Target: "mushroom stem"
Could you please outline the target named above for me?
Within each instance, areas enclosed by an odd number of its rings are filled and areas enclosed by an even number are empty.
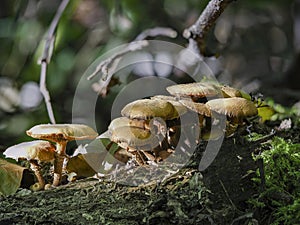
[[[43,177],[40,171],[40,167],[36,160],[30,160],[29,163],[30,161],[30,165],[32,172],[33,170],[38,181],[39,186],[39,190],[40,190],[44,189],[45,185],[45,182]]]
[[[56,154],[54,162],[54,174],[53,181],[52,185],[54,186],[58,186],[60,183],[62,175],[63,164],[66,154],[66,147],[67,141],[60,141],[62,142],[58,142],[56,148]]]

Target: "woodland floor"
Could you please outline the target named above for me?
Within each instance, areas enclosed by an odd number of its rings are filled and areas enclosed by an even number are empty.
[[[206,170],[200,173],[197,169],[201,154],[201,149],[205,147],[205,143],[200,144],[195,154],[191,159],[190,163],[183,168],[179,172],[160,183],[153,182],[146,185],[132,187],[108,180],[101,181],[91,178],[80,180],[51,190],[32,192],[26,189],[20,189],[16,194],[6,197],[0,197],[0,224],[136,224],[266,224],[266,215],[256,210],[248,203],[249,199],[259,193],[260,187],[251,180],[255,174],[248,171],[255,171],[257,167],[256,163],[252,158],[252,153],[260,149],[260,141],[249,142],[246,137],[249,134],[245,131],[230,138],[225,139],[221,149],[214,161]],[[296,127],[284,132],[275,134],[286,139],[292,139],[296,144],[300,142],[300,129]],[[274,127],[280,124],[255,124],[251,129],[260,134],[268,135]]]

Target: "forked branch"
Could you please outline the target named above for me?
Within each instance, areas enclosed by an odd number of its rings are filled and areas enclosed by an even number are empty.
[[[55,33],[57,26],[58,23],[61,17],[61,16],[69,2],[69,0],[63,0],[60,5],[50,25],[47,35],[45,39],[45,43],[42,56],[41,57],[38,62],[41,66],[40,81],[40,90],[44,98],[49,118],[51,123],[54,124],[56,123],[52,107],[51,102],[50,96],[46,86],[47,65],[50,63],[51,57],[53,52],[55,40]]]
[[[222,13],[225,9],[229,3],[233,2],[235,0],[211,0],[206,7],[196,22],[191,26],[185,30],[184,31],[183,36],[187,39],[189,40],[190,47],[196,52],[201,55],[206,56],[206,51],[205,38],[207,34],[210,29],[215,23],[218,18]]]
[[[99,63],[94,72],[86,79],[90,80],[95,77],[98,73],[102,72],[102,77],[100,78],[104,81],[105,81],[110,79],[108,75],[110,67],[111,68],[113,68],[113,65],[115,61],[130,52],[132,52],[140,50],[145,47],[148,46],[148,41],[145,40],[146,38],[151,37],[162,36],[166,36],[171,38],[175,38],[177,36],[177,32],[174,30],[170,28],[160,27],[156,27],[154,28],[145,30],[137,36],[133,42],[128,43],[126,47],[122,50],[113,55],[107,59]]]
[[[149,42],[146,39],[149,37],[164,36],[174,38],[177,36],[177,32],[171,28],[159,27],[154,28],[145,30],[136,37],[133,41],[129,43],[120,51],[114,54],[110,57],[103,61],[98,64],[96,68],[91,75],[89,75],[87,79],[90,80],[97,75],[101,75],[99,80],[97,83],[93,83],[92,88],[100,95],[105,96],[110,86],[113,82],[111,82],[116,69],[122,57],[128,53],[140,50],[148,46]]]

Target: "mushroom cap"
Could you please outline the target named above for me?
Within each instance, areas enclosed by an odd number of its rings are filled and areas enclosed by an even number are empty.
[[[179,115],[174,106],[169,102],[164,100],[158,99],[140,99],[142,100],[137,100],[128,104],[123,108],[121,112],[122,116],[125,116],[131,119],[143,119],[145,120],[150,119],[155,117],[159,117],[165,120],[169,120],[174,119],[179,117]]]
[[[206,117],[211,117],[211,113],[209,109],[206,104],[202,103],[192,102],[194,101],[188,100],[179,100],[180,103],[192,111],[193,111],[201,115],[208,116]]]
[[[226,85],[224,85],[220,87],[223,95],[225,98],[238,97],[242,97],[242,96],[241,92],[237,89]]]
[[[150,131],[137,127],[123,126],[125,127],[119,127],[113,130],[111,138],[111,142],[112,141],[116,143],[121,147],[125,149],[129,148],[137,150],[150,150],[154,148],[159,145],[159,141],[157,137],[154,135],[152,135]]]
[[[170,96],[161,95],[157,95],[150,98],[154,100],[157,99],[164,100],[169,102],[170,103],[174,106],[176,110],[179,115],[180,116],[186,113],[187,111],[186,107],[181,104],[181,103],[176,100],[176,97]]]
[[[12,146],[6,149],[6,150],[3,154],[8,158],[12,158],[16,160],[23,158],[24,159],[30,160],[47,161],[49,162],[54,160],[55,156],[55,146],[49,142],[41,140],[36,140],[38,141],[25,142]]]
[[[130,119],[126,117],[120,117],[111,121],[110,126],[109,124],[108,130],[110,133],[115,129],[119,127],[128,126],[134,127],[138,127],[144,129],[150,129],[149,125],[151,121],[149,120],[148,120]]]
[[[96,131],[90,127],[86,125],[78,124],[40,124],[42,125],[37,125],[31,128],[30,130],[26,131],[27,135],[31,136],[31,137],[39,139],[43,139],[55,142],[66,141],[76,140],[95,139],[98,135]]]
[[[193,96],[201,98],[204,97],[209,97],[216,96],[220,94],[220,90],[219,90],[218,86],[210,82],[199,82],[197,83],[193,83],[183,84],[173,85],[166,88],[168,92],[172,95],[176,96],[181,97]]]
[[[211,111],[217,112],[217,113],[226,115],[230,117],[235,117],[240,118],[249,117],[257,115],[258,112],[256,107],[253,102],[250,101],[246,99],[238,97],[234,97],[232,98],[225,98],[215,99],[211,100],[206,103],[205,103]]]
[[[110,123],[108,127],[108,130],[111,132],[117,128],[126,126],[130,126],[130,122],[131,120],[129,118],[125,117],[119,117],[114,119],[110,122]]]

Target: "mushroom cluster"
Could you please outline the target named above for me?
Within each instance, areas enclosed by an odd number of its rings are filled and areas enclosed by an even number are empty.
[[[201,82],[197,83],[182,84],[170,86],[166,88],[171,96],[158,95],[145,99],[137,100],[126,105],[121,112],[122,117],[114,119],[110,124],[108,128],[108,132],[110,140],[129,152],[138,165],[143,165],[150,161],[157,162],[165,159],[175,150],[182,134],[183,127],[191,129],[196,127],[200,133],[196,135],[194,131],[193,135],[197,143],[202,140],[206,140],[217,139],[224,135],[227,137],[235,133],[236,129],[244,124],[245,119],[256,116],[258,112],[255,104],[251,101],[243,97],[242,93],[237,89],[224,85],[220,85],[210,82]],[[212,132],[212,124],[217,124],[221,117],[226,119],[225,128],[216,129]],[[183,117],[190,117],[191,114],[196,115],[197,119],[190,122],[185,122],[188,120],[182,120]]]
[[[79,124],[43,124],[34,126],[26,132],[29,136],[41,140],[22,143],[9,148],[3,153],[8,157],[13,158],[17,160],[21,158],[28,160],[36,176],[37,181],[34,190],[45,189],[45,182],[43,176],[40,171],[41,162],[50,162],[54,164],[54,169],[52,186],[58,186],[61,181],[65,158],[66,159],[70,157],[66,155],[66,146],[69,141],[102,138],[107,139],[109,143],[119,147],[114,156],[125,163],[131,160],[138,165],[142,165],[159,162],[165,160],[173,153],[179,149],[185,153],[183,149],[187,147],[195,146],[202,140],[207,140],[218,139],[224,136],[228,137],[236,132],[237,128],[244,125],[245,120],[258,114],[257,108],[253,102],[247,99],[245,94],[234,88],[209,82],[183,84],[170,86],[166,88],[171,96],[158,95],[145,99],[136,100],[126,105],[121,111],[122,116],[111,121],[107,132],[98,137],[98,133],[88,126]],[[225,126],[221,126],[221,121],[225,121]]]

